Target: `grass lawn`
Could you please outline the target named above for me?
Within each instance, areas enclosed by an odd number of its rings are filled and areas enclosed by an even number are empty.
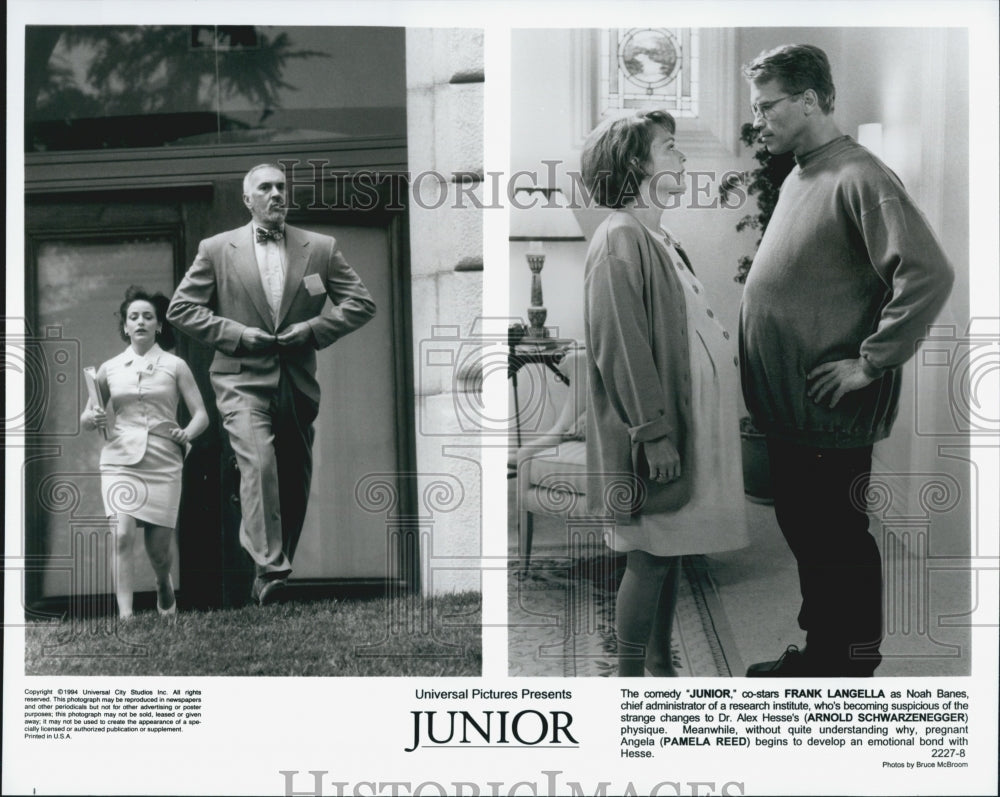
[[[481,594],[468,592],[423,599],[418,595],[392,599],[324,600],[284,603],[262,608],[253,606],[232,610],[181,612],[172,625],[153,612],[138,612],[132,621],[122,624],[106,617],[29,624],[26,629],[25,673],[29,675],[327,676],[477,676],[481,674]]]

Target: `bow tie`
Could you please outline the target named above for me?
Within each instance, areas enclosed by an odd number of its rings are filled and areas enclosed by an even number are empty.
[[[257,243],[265,243],[269,240],[273,240],[277,242],[282,240],[284,236],[283,230],[270,230],[258,227],[255,230]]]

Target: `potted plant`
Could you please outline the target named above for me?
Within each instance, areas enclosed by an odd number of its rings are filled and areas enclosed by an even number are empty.
[[[771,154],[759,140],[758,132],[750,122],[741,126],[740,140],[746,146],[755,148],[753,157],[758,166],[741,177],[721,185],[720,192],[724,201],[741,184],[745,186],[747,195],[756,197],[757,212],[744,215],[735,226],[738,232],[750,229],[759,232],[754,251],[759,245],[775,208],[781,184],[795,165],[792,153]],[[764,435],[757,430],[750,417],[744,416],[740,421],[745,493],[750,500],[763,503],[773,502],[768,459]],[[744,284],[753,262],[753,254],[740,256],[734,281]]]

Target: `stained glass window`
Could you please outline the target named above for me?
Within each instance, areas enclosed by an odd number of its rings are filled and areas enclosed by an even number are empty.
[[[601,38],[600,96],[602,101],[601,115],[646,107],[664,108],[679,118],[697,118],[699,113],[698,103],[699,45],[697,28],[629,28],[606,30]]]

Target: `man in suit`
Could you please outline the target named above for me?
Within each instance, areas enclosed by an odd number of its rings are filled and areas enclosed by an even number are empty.
[[[317,352],[371,320],[376,307],[363,283],[342,256],[333,238],[286,225],[286,185],[283,170],[272,163],[252,167],[243,180],[243,199],[251,215],[252,223],[202,241],[194,262],[178,286],[167,312],[169,322],[216,352],[209,370],[217,405],[239,466],[242,515],[239,540],[256,564],[251,599],[263,605],[274,601],[286,583],[306,512],[312,468],[313,422],[318,412],[320,389],[315,377]],[[327,296],[333,305],[324,311]]]

